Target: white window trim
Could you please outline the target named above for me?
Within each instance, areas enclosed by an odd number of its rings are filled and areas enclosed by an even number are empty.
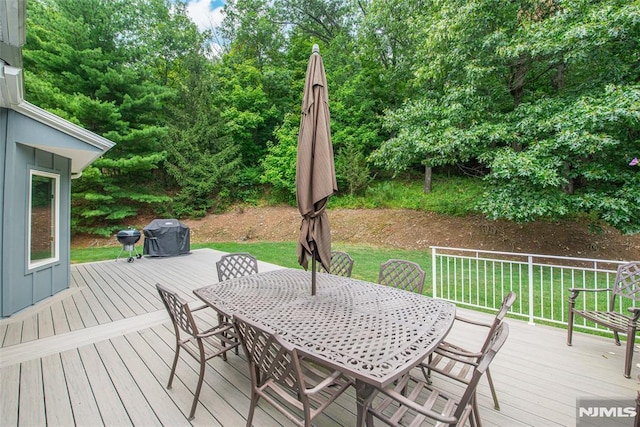
[[[60,175],[35,169],[30,169],[28,189],[28,207],[27,246],[28,269],[33,269],[60,261]],[[33,261],[31,259],[31,249],[32,205],[32,188],[34,175],[46,177],[54,179],[54,228],[55,232],[54,251],[54,257]]]

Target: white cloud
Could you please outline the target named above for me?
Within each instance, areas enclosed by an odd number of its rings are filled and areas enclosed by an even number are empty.
[[[219,26],[222,22],[223,17],[222,8],[219,1],[203,0],[194,0],[188,2],[187,8],[187,12],[192,21],[194,22],[201,31],[205,30],[214,29]],[[216,6],[213,10],[212,7],[215,4]]]

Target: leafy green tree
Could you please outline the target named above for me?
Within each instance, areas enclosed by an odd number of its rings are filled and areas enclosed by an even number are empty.
[[[297,149],[300,114],[290,113],[285,116],[284,124],[276,129],[275,135],[276,143],[270,143],[268,152],[263,160],[263,167],[264,171],[261,177],[261,182],[270,184],[278,197],[292,204],[296,201],[296,185],[295,181],[296,175]]]
[[[259,0],[231,0],[225,5],[225,18],[220,31],[229,42],[225,54],[216,65],[216,73],[220,86],[219,96],[217,100],[231,137],[240,148],[239,155],[242,162],[242,169],[238,182],[239,187],[235,189],[235,197],[252,199],[262,178],[264,161],[277,129],[282,125],[285,116],[292,108],[293,93],[292,68],[287,65],[286,27],[276,18],[276,11],[270,2]]]
[[[216,91],[211,65],[204,61],[202,57],[195,56],[186,65],[191,69],[190,78],[179,92],[180,105],[171,107],[169,133],[166,146],[168,153],[165,165],[168,172],[178,185],[180,189],[175,197],[174,212],[179,216],[204,216],[216,202],[223,203],[228,199],[231,187],[240,168],[239,148],[226,133],[227,128],[223,122],[219,108],[215,105],[210,94]]]
[[[75,180],[72,189],[72,218],[74,231],[92,231],[105,235],[142,209],[163,206],[169,200],[161,184],[164,180],[161,166],[165,156],[162,143],[167,133],[164,104],[172,101],[175,91],[160,83],[156,73],[140,58],[155,55],[156,51],[150,49],[153,29],[161,28],[158,21],[139,18],[156,16],[148,12],[155,8],[168,10],[169,2],[77,0],[71,1],[34,1],[28,3],[27,43],[24,49],[25,67],[26,97],[32,102],[114,141],[117,145],[83,174],[82,178]],[[175,8],[176,13],[185,13],[183,8]],[[182,21],[192,25],[188,19]],[[169,24],[164,28],[175,28]]]
[[[350,191],[361,191],[368,181],[369,171],[366,161],[358,162],[358,171],[345,166],[352,165],[355,157],[349,157],[358,153],[357,158],[364,157],[374,148],[378,147],[382,139],[378,133],[380,129],[379,118],[376,112],[376,100],[371,97],[366,84],[361,81],[363,77],[362,67],[354,52],[354,40],[348,33],[337,36],[329,45],[320,43],[320,50],[325,66],[329,96],[332,138],[337,168],[336,172],[340,189],[344,184]],[[306,69],[312,50],[312,45],[319,41],[308,36],[300,27],[291,31],[288,60],[291,70],[291,88],[295,101],[290,104],[284,121],[275,134],[275,141],[269,145],[268,152],[262,164],[265,171],[262,177],[263,182],[271,184],[283,194],[285,200],[295,200],[295,171],[297,140],[300,122],[301,106]]]
[[[273,7],[276,18],[281,24],[295,28],[298,33],[306,35],[310,39],[316,40],[326,45],[330,44],[338,37],[353,28],[355,14],[352,8],[352,2],[345,0],[274,0]]]
[[[625,1],[497,2],[489,0],[432,2],[438,11],[422,17],[412,29],[423,28],[423,43],[416,54],[425,65],[415,71],[424,88],[421,94],[387,115],[387,125],[398,134],[384,144],[374,158],[378,163],[396,172],[421,162],[427,166],[458,165],[486,173],[487,192],[478,207],[490,218],[506,218],[521,221],[586,214],[597,224],[600,220],[627,232],[640,232],[638,209],[638,175],[627,166],[638,148],[638,82],[639,4]]]

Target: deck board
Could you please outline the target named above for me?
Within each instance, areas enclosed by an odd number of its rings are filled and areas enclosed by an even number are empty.
[[[88,382],[96,402],[102,421],[105,425],[118,426],[129,425],[131,422],[126,410],[118,394],[104,365],[101,354],[97,350],[95,345],[88,345],[77,348],[84,367]]]
[[[119,320],[125,317],[121,311],[123,304],[121,298],[114,294],[108,292],[102,287],[103,280],[98,277],[96,277],[90,264],[87,264],[78,266],[79,271],[82,273],[86,282],[86,286],[97,301],[99,305],[106,313],[109,321]],[[110,296],[115,299],[111,301]]]
[[[82,329],[85,327],[79,308],[74,297],[70,297],[72,298],[67,298],[62,301],[62,306],[65,312],[70,332],[71,331]]]
[[[100,301],[100,300],[92,291],[88,286],[81,288],[81,295],[86,301],[90,308],[92,314],[95,319],[97,324],[104,324],[112,321],[111,317]],[[84,320],[88,327],[93,321],[90,320]]]
[[[121,359],[111,341],[104,341],[95,344],[99,353],[103,356],[103,360],[105,367],[118,394],[130,418],[132,424],[137,425],[161,425],[161,421],[157,417],[153,409],[133,377],[124,360]],[[157,409],[163,411],[168,408],[160,407]]]
[[[88,425],[97,420],[101,420],[101,417],[97,402],[90,383],[87,377],[87,371],[91,371],[92,367],[85,368],[81,358],[77,349],[64,351],[60,354],[65,374],[69,398],[74,415],[75,423],[79,425]]]
[[[55,335],[58,335],[69,332],[71,331],[68,320],[67,315],[65,308],[61,302],[51,305],[51,314],[53,321],[53,326]]]
[[[178,369],[179,374],[174,380],[171,389],[166,389],[166,386],[170,371],[170,365],[173,359],[173,349],[169,344],[160,339],[155,330],[160,329],[164,329],[164,326],[158,326],[141,332],[139,338],[133,338],[138,342],[137,346],[139,350],[145,347],[152,349],[152,353],[150,352],[144,356],[146,363],[153,357],[154,373],[160,388],[172,399],[177,407],[187,416],[193,400],[193,391],[197,377],[193,376],[194,382],[191,384],[184,384],[182,372],[185,367],[180,362]],[[212,403],[207,400],[197,409],[195,423],[218,426],[221,425],[213,416],[210,409]],[[206,382],[203,386],[203,391],[209,387]]]
[[[98,325],[98,321],[96,315],[93,310],[86,298],[84,293],[80,292],[74,294],[72,298],[78,313],[82,326],[78,325],[78,329],[90,327]]]
[[[170,425],[236,426],[245,424],[248,411],[250,384],[247,363],[243,355],[229,354],[228,361],[213,359],[208,366],[195,420],[187,420],[198,375],[198,364],[187,355],[180,358],[172,389],[166,387],[174,350],[173,329],[155,289],[157,281],[172,286],[187,300],[199,303],[192,293],[193,289],[216,282],[215,262],[223,253],[211,250],[198,250],[189,255],[171,258],[144,258],[131,263],[110,261],[71,266],[71,288],[10,318],[0,320],[0,409],[2,426],[77,425],[81,426]],[[542,325],[531,326],[521,320],[508,319],[511,335],[491,367],[502,410],[495,412],[486,381],[482,379],[477,392],[484,426],[575,426],[576,399],[610,397],[633,400],[639,387],[637,360],[632,369],[632,380],[622,377],[624,348],[615,346],[611,339],[575,332],[573,347],[566,346],[566,330]],[[349,426],[355,424],[355,391],[349,390],[316,421],[317,426]],[[255,414],[254,425],[260,427],[293,425],[282,415],[262,401]],[[470,348],[481,342],[476,332],[456,323],[447,340],[461,340]],[[214,311],[202,310],[198,316],[203,325],[217,321]],[[434,380],[444,388],[459,389],[458,385],[434,375]],[[490,315],[460,310],[467,317],[489,320]],[[260,272],[278,267],[260,262]]]
[[[30,317],[26,318],[22,325],[21,338],[21,342],[29,341],[37,339],[38,335],[38,326],[35,317]]]
[[[156,407],[162,409],[162,420],[157,420],[165,425],[177,426],[182,425],[188,425],[181,411],[163,389],[158,379],[153,372],[153,362],[150,366],[136,351],[132,345],[132,342],[139,342],[139,337],[137,336],[129,342],[126,337],[122,336],[110,340],[115,350],[125,365],[132,380],[137,386],[140,392],[148,403],[150,409],[155,412]]]
[[[15,364],[0,370],[0,384],[2,385],[0,389],[0,412],[3,425],[12,426],[18,425],[19,395],[20,373],[21,364]]]
[[[8,324],[3,342],[3,347],[14,345],[22,342],[22,336],[23,322],[13,322],[15,323]]]
[[[98,268],[99,264],[92,264],[87,266],[88,273],[95,283],[89,285],[92,290],[96,295],[100,294],[108,303],[113,305],[117,309],[113,312],[112,319],[118,319],[132,317],[143,313],[142,308],[138,307],[137,301],[129,297],[127,293],[122,291],[122,286],[115,282],[108,280],[103,276],[104,272]]]
[[[44,403],[43,382],[41,366],[41,362],[38,358],[24,363],[21,368],[20,378],[19,411],[19,425],[26,426],[32,426],[45,425],[46,421]]]
[[[8,326],[7,324],[0,324],[0,349],[3,345]]]
[[[67,385],[61,358],[59,354],[48,356],[42,358],[42,373],[44,389],[44,396],[46,396],[46,419],[48,425],[56,426],[73,425],[74,421],[73,413],[67,390]]]
[[[157,298],[152,298],[155,296],[151,294],[151,287],[146,283],[137,280],[135,276],[129,274],[125,271],[108,268],[108,263],[99,263],[94,265],[96,272],[101,275],[107,283],[114,284],[118,286],[112,286],[113,291],[120,295],[130,308],[137,314],[156,310],[161,307],[153,304],[151,301],[157,302]]]
[[[46,306],[37,313],[38,335],[38,339],[44,338],[55,335],[53,318],[50,306]]]

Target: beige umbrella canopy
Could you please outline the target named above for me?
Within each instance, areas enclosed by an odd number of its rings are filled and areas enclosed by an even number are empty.
[[[312,295],[315,295],[316,259],[329,271],[331,258],[331,244],[330,227],[326,209],[328,198],[337,191],[333,152],[330,131],[330,118],[328,104],[328,93],[323,62],[317,45],[314,45],[312,54],[309,60],[306,76],[302,105],[302,113],[298,141],[296,180],[297,202],[302,221],[297,248],[298,262],[307,270],[310,257],[312,261]]]

